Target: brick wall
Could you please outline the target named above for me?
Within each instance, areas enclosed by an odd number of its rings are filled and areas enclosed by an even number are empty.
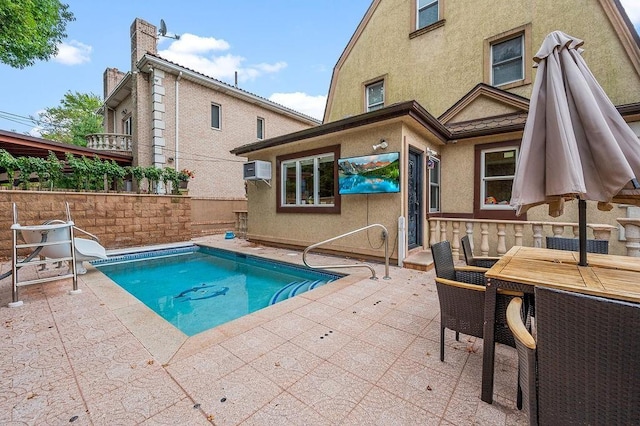
[[[109,193],[80,193],[60,192],[14,191],[2,190],[0,194],[0,259],[7,259],[11,257],[12,234],[10,228],[13,222],[12,211],[12,203],[16,203],[18,210],[18,222],[22,225],[37,225],[52,219],[66,219],[64,201],[69,203],[72,219],[76,226],[99,237],[100,243],[108,249],[132,247],[175,242],[187,241],[191,239],[191,197]]]

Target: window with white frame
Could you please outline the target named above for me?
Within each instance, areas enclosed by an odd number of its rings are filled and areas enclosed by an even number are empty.
[[[373,111],[382,108],[384,105],[384,81],[383,80],[370,84],[365,87],[366,95],[366,100],[367,112]]]
[[[429,194],[430,198],[429,211],[431,213],[440,212],[440,160],[435,157],[429,157],[428,161],[429,179]]]
[[[220,129],[221,127],[221,106],[217,104],[212,103],[211,106],[211,127],[215,129]]]
[[[132,118],[130,114],[129,116],[124,119],[122,124],[122,128],[123,134],[128,135],[132,135]]]
[[[525,79],[524,64],[524,35],[521,34],[513,38],[497,42],[491,44],[491,80],[493,86],[499,86]]]
[[[510,203],[513,181],[516,169],[516,165],[518,154],[518,147],[507,147],[503,148],[488,149],[481,152],[481,185],[480,192],[482,209],[497,209],[501,210],[514,209],[508,204]]]
[[[261,139],[260,140],[264,139],[264,119],[259,117],[257,119],[257,139]]]
[[[417,0],[417,5],[416,9],[417,13],[416,20],[416,29],[420,29],[430,25],[438,21],[439,17],[439,0]]]
[[[287,160],[281,162],[281,206],[310,207],[318,206],[327,207],[333,206],[335,201],[335,157],[334,153],[325,153],[307,157]]]

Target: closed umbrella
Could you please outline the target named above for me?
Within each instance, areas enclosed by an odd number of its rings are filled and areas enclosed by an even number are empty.
[[[640,187],[636,178],[640,173],[640,141],[624,120],[590,71],[581,55],[583,41],[559,31],[554,31],[546,37],[539,51],[534,58],[538,68],[532,92],[527,120],[524,131],[519,160],[513,184],[511,205],[516,207],[518,216],[537,204],[549,204],[549,215],[556,217],[562,214],[565,199],[579,198],[579,211],[580,265],[586,266],[586,200],[598,201],[598,209],[610,211],[612,202],[640,205]]]

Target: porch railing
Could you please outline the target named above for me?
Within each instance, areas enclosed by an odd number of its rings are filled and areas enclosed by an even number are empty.
[[[124,151],[129,153],[132,151],[131,144],[131,135],[112,133],[102,133],[100,134],[91,134],[86,136],[87,143],[87,147],[98,150],[111,151]]]
[[[474,241],[479,242],[479,254],[483,256],[495,255],[502,256],[513,246],[522,246],[545,247],[545,236],[569,236],[578,237],[578,224],[566,222],[523,221],[446,218],[429,218],[430,236],[429,245],[446,239],[450,241],[454,257],[460,258],[462,253],[460,240],[463,236],[468,235],[473,251],[478,253],[474,246]],[[618,229],[614,226],[603,224],[588,224],[587,227],[591,229],[593,235],[587,237],[609,241],[611,237],[611,232]]]

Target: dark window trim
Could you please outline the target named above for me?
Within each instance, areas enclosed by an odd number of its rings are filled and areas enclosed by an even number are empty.
[[[210,113],[210,128],[216,130],[221,130],[222,124],[222,118],[221,105],[217,103],[213,102],[211,102]],[[218,127],[214,127],[213,125],[212,118],[212,109],[215,105],[218,109]]]
[[[516,217],[516,210],[499,210],[481,209],[480,206],[481,164],[481,154],[483,150],[498,148],[516,147],[520,148],[521,141],[517,140],[512,140],[510,141],[482,144],[476,144],[474,147],[475,151],[474,156],[474,199],[473,203],[474,207],[473,217],[479,219],[502,220],[519,220],[526,221],[526,213]]]
[[[341,214],[341,198],[339,194],[338,177],[338,171],[337,162],[340,157],[340,144],[331,146],[304,151],[284,155],[276,157],[276,213],[294,213],[317,214]],[[329,207],[315,206],[304,207],[298,206],[281,206],[281,200],[282,191],[281,184],[281,166],[284,161],[313,156],[317,156],[332,153],[334,156],[334,205]]]

